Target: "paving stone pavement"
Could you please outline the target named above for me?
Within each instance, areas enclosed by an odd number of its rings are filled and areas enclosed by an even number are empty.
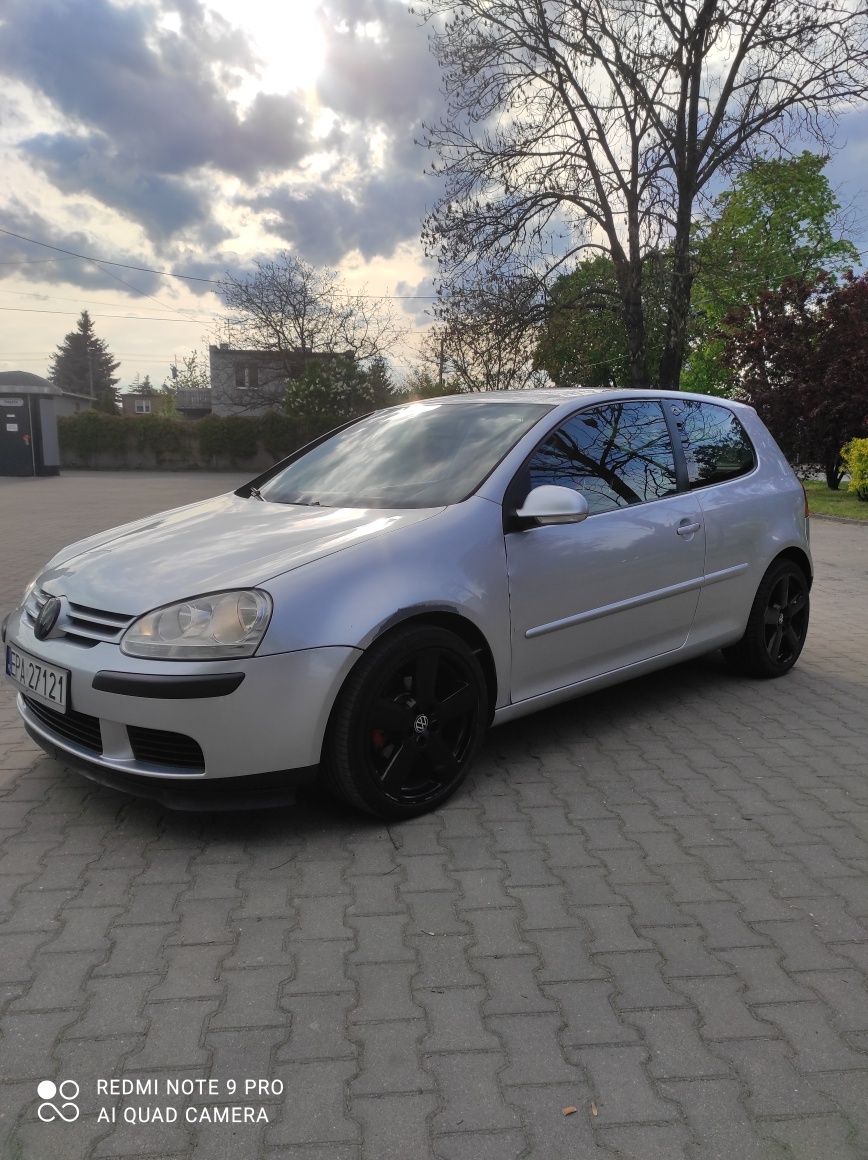
[[[18,725],[9,689],[0,691],[0,1131],[2,1160],[150,1157],[162,1160],[618,1160],[866,1160],[868,1142],[868,528],[815,520],[816,580],[812,629],[804,656],[790,677],[769,683],[735,679],[712,656],[495,730],[467,786],[443,809],[417,821],[389,827],[354,816],[311,794],[291,809],[233,815],[179,815],[95,787],[39,753]],[[64,542],[127,519],[228,488],[227,476],[69,474],[54,480],[0,482],[0,613],[10,609],[31,574]],[[215,1082],[218,1095],[112,1097],[97,1093],[98,1079]],[[40,1122],[36,1084],[43,1079],[75,1081],[81,1088],[76,1122]],[[200,1112],[239,1103],[263,1108],[267,1123],[197,1122]],[[122,1109],[180,1108],[177,1122],[125,1123]],[[249,1078],[266,1082],[255,1098],[230,1093]],[[98,1119],[100,1106],[118,1109],[116,1123]]]

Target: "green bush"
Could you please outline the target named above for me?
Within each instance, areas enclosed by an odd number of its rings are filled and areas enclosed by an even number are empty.
[[[179,420],[155,415],[148,415],[135,419],[131,424],[129,420],[123,420],[131,429],[128,438],[132,437],[140,450],[149,450],[153,452],[157,464],[161,463],[166,453],[179,453],[185,450],[190,451],[190,433],[185,423]]]
[[[841,455],[846,468],[850,476],[849,491],[855,493],[859,500],[868,502],[868,438],[853,438],[842,448]]]
[[[276,461],[288,455],[304,442],[303,428],[304,424],[295,417],[274,410],[266,413],[260,419],[260,436],[263,448]]]
[[[192,422],[154,414],[133,418],[90,411],[61,418],[58,425],[60,442],[67,464],[92,466],[97,456],[106,456],[101,465],[122,468],[142,462],[141,454],[150,452],[157,466],[194,467],[204,463],[218,469],[233,467],[255,457],[261,448],[274,460],[281,459],[345,420],[345,416],[329,414],[288,414],[275,409],[259,417],[237,416],[211,416]]]
[[[93,410],[73,416],[60,417],[58,424],[60,446],[89,462],[99,453],[114,453],[122,456],[125,452],[128,433],[129,421],[118,415],[110,415]]]
[[[259,421],[255,418],[239,416],[212,416],[201,419],[195,424],[201,455],[210,460],[226,457],[233,465],[236,461],[251,458],[256,455],[259,433]]]

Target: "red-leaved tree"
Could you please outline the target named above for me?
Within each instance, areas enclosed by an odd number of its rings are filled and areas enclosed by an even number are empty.
[[[857,277],[850,274],[839,287],[825,274],[812,282],[791,278],[777,291],[764,293],[753,307],[729,315],[726,358],[738,377],[740,395],[754,406],[792,462],[805,465],[821,464],[829,487],[837,491],[843,474],[841,446],[850,439],[868,434],[868,274]]]

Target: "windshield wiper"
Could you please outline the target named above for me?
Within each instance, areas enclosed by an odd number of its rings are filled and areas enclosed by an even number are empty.
[[[260,491],[257,487],[251,485],[248,488],[248,493],[249,497],[253,497],[263,502],[266,502],[263,496]]]

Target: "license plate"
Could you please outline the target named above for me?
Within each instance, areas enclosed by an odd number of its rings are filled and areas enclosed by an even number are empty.
[[[65,713],[67,708],[69,679],[69,671],[55,667],[35,658],[11,645],[7,645],[6,654],[6,674],[14,684],[26,694]]]

